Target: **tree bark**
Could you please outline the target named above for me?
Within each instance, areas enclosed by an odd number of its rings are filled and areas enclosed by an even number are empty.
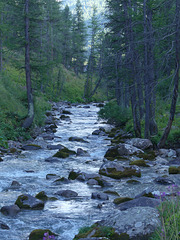
[[[27,128],[28,128],[32,125],[34,117],[34,107],[32,91],[31,82],[30,64],[30,46],[29,29],[30,22],[29,19],[29,0],[25,0],[25,63],[26,81],[27,94],[28,104],[28,116],[23,123],[22,127]]]
[[[175,114],[176,109],[176,105],[178,97],[178,91],[179,79],[179,75],[180,65],[179,67],[180,61],[179,62],[180,46],[179,42],[180,34],[180,16],[179,18],[180,12],[180,4],[179,0],[176,0],[176,22],[175,20],[176,26],[175,42],[176,48],[176,70],[174,80],[174,86],[172,98],[170,113],[170,115],[168,123],[161,138],[159,143],[158,144],[158,148],[160,148],[164,147],[165,144],[171,129]]]

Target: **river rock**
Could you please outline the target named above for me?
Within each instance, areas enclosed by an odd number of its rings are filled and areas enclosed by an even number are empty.
[[[57,157],[50,157],[46,159],[45,158],[45,162],[54,163],[56,163],[60,161]]]
[[[161,157],[165,157],[176,158],[176,151],[172,149],[159,149],[159,154]]]
[[[78,148],[77,150],[77,154],[75,155],[80,156],[90,156],[89,153],[81,148]]]
[[[144,153],[142,150],[129,144],[122,144],[124,143],[118,145],[118,151],[119,155],[123,156],[124,155],[131,155],[140,153]]]
[[[70,117],[65,115],[61,115],[60,118],[62,120],[70,120]]]
[[[20,209],[25,209],[40,210],[44,208],[44,202],[28,194],[22,194],[24,195],[20,195],[17,199],[15,203]]]
[[[39,192],[35,197],[36,198],[43,201],[47,201],[48,199],[48,198],[47,194],[43,191]]]
[[[89,142],[79,137],[71,137],[70,136],[69,141],[73,141],[85,143],[87,143]]]
[[[92,192],[91,198],[94,199],[105,200],[109,200],[109,196],[107,194],[103,193],[94,192],[93,194]]]
[[[100,185],[97,183],[99,182],[94,179],[89,179],[87,182],[88,185]]]
[[[47,174],[46,177],[47,181],[48,180],[54,179],[53,180],[58,178],[59,176],[55,174]]]
[[[17,215],[20,211],[20,208],[16,205],[12,205],[8,206],[3,206],[1,209],[1,213],[7,216],[13,217]]]
[[[12,181],[10,188],[12,189],[16,189],[20,187],[22,185],[20,183],[16,181]]]
[[[138,197],[140,198],[136,198],[130,201],[122,203],[118,205],[118,209],[122,211],[126,210],[130,208],[139,207],[148,207],[155,208],[160,204],[160,200],[158,199],[151,198],[147,197]]]
[[[66,184],[70,183],[70,180],[66,179],[68,178],[62,177],[60,178],[55,180],[53,183],[56,185]]]
[[[52,134],[45,133],[43,134],[42,135],[43,139],[46,140],[53,140],[55,138],[54,134],[50,133]]]
[[[125,233],[129,235],[129,239],[136,240],[145,240],[149,239],[149,237],[154,231],[160,223],[159,217],[158,210],[150,207],[135,207],[128,209],[125,211],[115,211],[108,216],[107,215],[106,219],[99,222],[98,223],[99,226],[106,226],[113,227],[118,234]]]
[[[137,166],[124,166],[119,162],[107,162],[102,165],[99,171],[100,174],[103,175],[116,179],[120,179],[122,178],[134,176],[141,177],[141,171],[139,167]]]
[[[159,184],[164,185],[171,185],[176,183],[168,177],[157,177],[154,181]]]
[[[1,221],[0,222],[0,228],[4,230],[9,230],[10,229],[8,225]]]
[[[3,162],[3,160],[0,156],[0,162]]]
[[[23,145],[22,148],[24,150],[37,150],[41,149],[41,146],[34,144],[26,144],[28,145]]]
[[[58,145],[47,145],[47,148],[50,150],[59,150],[64,149],[64,146],[60,144],[56,144]]]
[[[153,146],[152,142],[148,139],[134,138],[127,140],[126,143],[131,145],[137,148],[139,148],[143,150],[151,149]]]
[[[68,198],[75,197],[79,196],[78,195],[78,193],[74,191],[70,190],[61,190],[55,193],[58,195],[61,196]]]
[[[66,115],[72,115],[72,113],[70,111],[66,110],[62,110],[62,114],[66,114],[64,115],[68,114]]]

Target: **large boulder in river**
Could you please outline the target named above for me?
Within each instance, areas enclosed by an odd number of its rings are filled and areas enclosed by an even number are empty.
[[[165,157],[176,158],[177,155],[175,150],[171,149],[159,149],[159,154],[161,157]]]
[[[145,153],[142,150],[135,147],[129,144],[119,143],[121,144],[119,144],[108,149],[104,157],[108,159],[109,160],[119,159],[126,158],[131,155],[136,154]]]
[[[116,179],[120,179],[122,178],[134,176],[141,177],[141,171],[139,167],[137,166],[124,166],[119,162],[105,162],[101,167],[99,171],[100,174],[109,177]]]
[[[20,195],[17,199],[15,203],[20,209],[27,209],[38,210],[42,210],[44,207],[44,202],[28,194],[22,194],[24,195]]]
[[[149,149],[153,147],[153,146],[152,142],[148,139],[134,138],[130,139],[129,138],[126,142],[126,143],[131,145],[137,148],[139,148],[143,150]]]
[[[79,194],[74,191],[70,190],[61,190],[57,192],[56,195],[57,195],[68,198],[75,197],[79,196],[77,195]]]
[[[58,235],[54,233],[48,229],[37,229],[35,230],[34,230],[30,233],[29,238],[29,240],[41,240],[45,238],[45,236],[47,236],[49,237],[45,239],[55,239],[55,235],[56,236]],[[51,237],[54,236],[54,238]]]
[[[119,211],[117,210],[113,212],[108,216],[107,216],[105,220],[98,222],[98,226],[101,226],[110,227],[114,228],[116,233],[118,234],[125,233],[130,237],[128,238],[121,238],[123,239],[142,240],[149,239],[149,237],[155,230],[160,224],[159,216],[158,211],[157,209],[150,207],[135,207],[128,209],[125,211]],[[117,239],[119,238],[114,238]]]

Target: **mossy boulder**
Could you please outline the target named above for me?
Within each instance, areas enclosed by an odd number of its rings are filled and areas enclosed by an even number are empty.
[[[126,202],[132,200],[133,200],[133,198],[125,197],[122,197],[114,199],[113,203],[118,205],[119,204],[124,203],[122,202]]]
[[[22,194],[24,195],[20,195],[17,199],[15,203],[20,209],[27,209],[38,210],[42,210],[44,207],[44,202],[28,194]]]
[[[151,167],[147,164],[146,164],[145,160],[140,160],[142,159],[139,160],[131,161],[129,165],[133,165],[145,167]]]
[[[180,174],[180,167],[170,166],[169,169],[169,174]]]
[[[123,166],[121,165],[117,162],[109,162],[102,165],[99,171],[99,174],[116,179],[119,179],[133,176],[140,177],[141,177],[141,172],[138,166]]]
[[[50,236],[53,236],[51,235],[56,236],[58,235],[54,233],[48,229],[37,229],[35,230],[34,230],[30,233],[29,238],[29,240],[42,240],[44,236],[45,233],[49,233]]]
[[[108,240],[129,240],[129,235],[125,233],[118,234],[115,230],[114,228],[107,226],[99,226],[95,224],[90,227],[84,227],[79,231],[78,235],[75,236],[74,240],[83,239],[83,238],[88,239],[99,239],[99,238],[103,240],[107,239]]]
[[[142,149],[142,150],[151,149],[153,146],[152,142],[148,139],[137,138],[133,138],[129,140],[125,143],[127,143],[135,147]]]
[[[44,191],[42,191],[38,193],[35,197],[38,199],[43,201],[47,201],[48,199],[48,197]]]
[[[53,182],[55,185],[64,184],[62,183],[66,184],[70,182],[67,178],[63,177],[62,177],[58,179],[57,179]]]
[[[69,148],[64,147],[64,148],[60,150],[54,155],[53,156],[53,157],[62,158],[66,158],[70,156],[71,155],[75,155],[76,153],[77,152],[67,149]]]
[[[118,149],[118,145],[114,146],[109,148],[104,156],[105,158],[111,161],[116,160],[114,159],[123,160],[127,160],[129,159],[125,156],[121,156],[119,153]]]

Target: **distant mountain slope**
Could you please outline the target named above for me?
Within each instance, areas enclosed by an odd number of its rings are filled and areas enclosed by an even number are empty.
[[[85,20],[91,19],[89,18],[92,16],[92,12],[93,6],[94,4],[97,8],[98,14],[100,14],[100,15],[104,12],[105,4],[105,0],[81,0],[81,2],[83,9]],[[63,3],[65,5],[67,4],[70,8],[73,13],[74,7],[75,9],[76,1],[78,0],[64,0]]]

